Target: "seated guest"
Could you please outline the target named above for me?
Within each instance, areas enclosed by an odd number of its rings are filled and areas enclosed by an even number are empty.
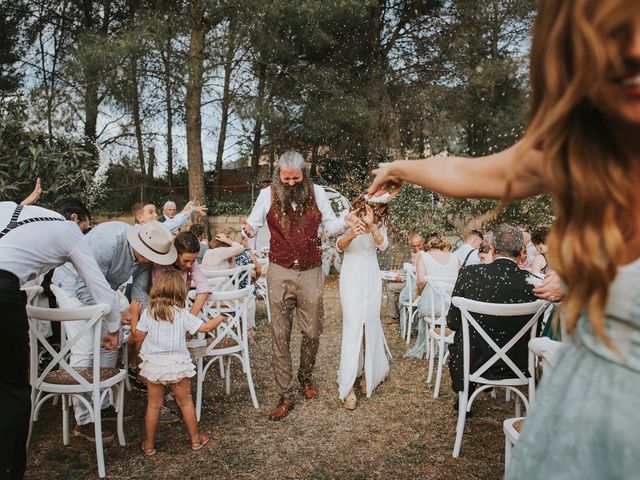
[[[473,265],[461,269],[452,295],[483,302],[511,304],[532,302],[538,300],[532,292],[533,286],[527,280],[531,273],[518,267],[517,260],[524,247],[523,233],[520,229],[503,223],[493,231],[495,254],[495,260],[489,264]],[[449,366],[453,390],[458,392],[463,390],[463,348],[461,311],[452,305],[448,313],[447,322],[449,328],[455,331],[454,343],[449,346]],[[522,327],[531,317],[496,317],[488,315],[474,315],[478,322],[499,346],[506,344]],[[491,348],[474,330],[470,330],[471,334],[470,370],[475,371],[495,354]],[[527,367],[528,355],[527,344],[528,340],[526,336],[509,350],[508,355],[524,372]],[[514,372],[502,361],[498,361],[489,371],[485,372],[484,377],[497,379],[512,376]],[[471,391],[476,387],[471,385]]]
[[[526,256],[525,254],[525,268],[530,270],[535,259],[539,254],[535,246],[532,241],[532,235],[528,231],[523,229],[524,243]]]
[[[426,243],[426,251],[420,254],[417,264],[417,295],[419,295],[418,306],[416,315],[418,334],[415,346],[406,353],[405,357],[423,358],[426,352],[427,340],[426,327],[424,318],[431,315],[432,305],[437,313],[440,307],[440,296],[433,292],[431,286],[427,285],[426,276],[436,277],[441,280],[448,279],[453,283],[457,277],[460,266],[459,260],[454,254],[450,253],[451,244],[447,237],[434,236],[429,238]]]
[[[234,229],[228,229],[216,235],[209,245],[210,249],[204,255],[202,263],[202,267],[211,270],[223,270],[235,267],[235,257],[243,252],[245,249],[244,245],[231,239],[229,235],[235,235]]]
[[[483,234],[479,231],[474,229],[465,235],[464,240],[464,244],[453,252],[458,258],[460,261],[461,269],[468,265],[476,265],[481,263],[478,251],[484,239]]]
[[[163,216],[158,220],[163,223],[167,221],[168,220],[172,220],[176,215],[177,211],[177,207],[175,203],[175,202],[169,200],[169,201],[165,202],[164,206],[163,207]]]
[[[400,321],[400,312],[402,308],[402,304],[409,300],[409,293],[406,287],[406,282],[400,283],[387,282],[386,287],[387,294],[386,309],[386,314],[382,324],[387,325],[398,324]],[[420,233],[414,231],[409,238],[409,245],[411,249],[411,262],[415,267],[420,257],[419,254],[424,251],[424,239]]]
[[[534,231],[531,236],[532,242],[539,254],[534,258],[531,269],[532,273],[541,273],[545,275],[551,272],[546,255],[548,250],[546,244],[546,239],[549,232],[549,227],[542,227],[535,230]]]
[[[200,245],[199,250],[197,257],[197,263],[201,264],[205,253],[208,249],[208,243],[205,237],[205,229],[203,225],[199,223],[193,223],[190,228],[189,231],[195,234],[198,240]]]
[[[492,243],[487,240],[484,240],[481,245],[479,249],[478,254],[483,264],[487,264],[491,263],[494,259],[495,253]]]

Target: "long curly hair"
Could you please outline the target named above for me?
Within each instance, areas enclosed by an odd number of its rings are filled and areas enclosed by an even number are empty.
[[[184,308],[186,298],[188,293],[186,284],[181,274],[176,270],[167,270],[160,275],[154,282],[150,292],[149,313],[150,317],[158,321],[166,321],[173,322],[174,316],[175,308]]]
[[[629,177],[631,159],[615,143],[608,121],[589,99],[604,83],[622,70],[623,64],[614,40],[630,26],[630,22],[640,14],[640,2],[623,0],[541,0],[535,24],[531,55],[532,117],[517,155],[523,155],[534,149],[542,152],[544,177],[547,187],[557,202],[557,217],[548,239],[549,262],[567,285],[568,293],[564,306],[567,330],[573,332],[582,313],[586,311],[595,334],[608,346],[613,347],[605,331],[605,309],[610,286],[622,261],[626,239],[634,233],[633,216],[628,213],[632,202],[634,185]]]

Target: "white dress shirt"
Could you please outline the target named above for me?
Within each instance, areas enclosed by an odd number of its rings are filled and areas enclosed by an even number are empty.
[[[347,225],[343,218],[339,218],[335,215],[325,191],[322,187],[314,184],[315,201],[322,217],[322,226],[328,235],[333,236],[341,233],[346,229]],[[255,233],[265,224],[267,215],[271,207],[272,202],[271,191],[271,186],[261,190],[247,221]]]
[[[101,271],[78,226],[73,221],[44,221],[25,224],[14,229],[0,239],[0,269],[15,274],[21,285],[67,262],[71,263],[85,283],[96,302],[111,305],[111,313],[109,319],[109,332],[117,331],[120,324],[120,309],[115,292],[110,287]],[[38,217],[54,217],[64,219],[62,215],[37,206],[24,206],[17,221]],[[0,202],[0,229],[4,229],[9,222],[17,204],[13,202]]]

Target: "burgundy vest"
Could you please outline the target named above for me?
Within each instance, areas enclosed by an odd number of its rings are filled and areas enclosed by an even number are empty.
[[[296,259],[300,268],[308,268],[321,263],[321,254],[318,239],[318,229],[321,223],[322,216],[314,200],[311,206],[305,211],[303,215],[295,211],[291,206],[287,207],[286,213],[289,218],[290,229],[285,228],[280,219],[272,201],[271,207],[266,218],[268,227],[271,235],[269,257],[269,261],[286,268],[292,268]]]

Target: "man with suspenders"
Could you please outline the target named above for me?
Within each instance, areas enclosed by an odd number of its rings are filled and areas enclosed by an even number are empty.
[[[473,265],[482,263],[478,252],[484,238],[481,232],[477,230],[472,230],[464,236],[464,244],[454,251],[453,254],[458,257],[462,268],[468,265]]]
[[[73,221],[66,221],[62,215],[40,207],[18,205],[13,202],[0,202],[0,295],[0,320],[5,341],[0,351],[0,471],[0,479],[22,478],[26,467],[26,445],[30,412],[29,355],[28,324],[26,312],[26,294],[20,290],[21,284],[33,279],[66,262],[72,263],[97,302],[111,305],[111,313],[107,320],[109,334],[104,337],[104,348],[113,348],[117,346],[120,321],[120,311],[116,297],[100,270],[78,226]]]

